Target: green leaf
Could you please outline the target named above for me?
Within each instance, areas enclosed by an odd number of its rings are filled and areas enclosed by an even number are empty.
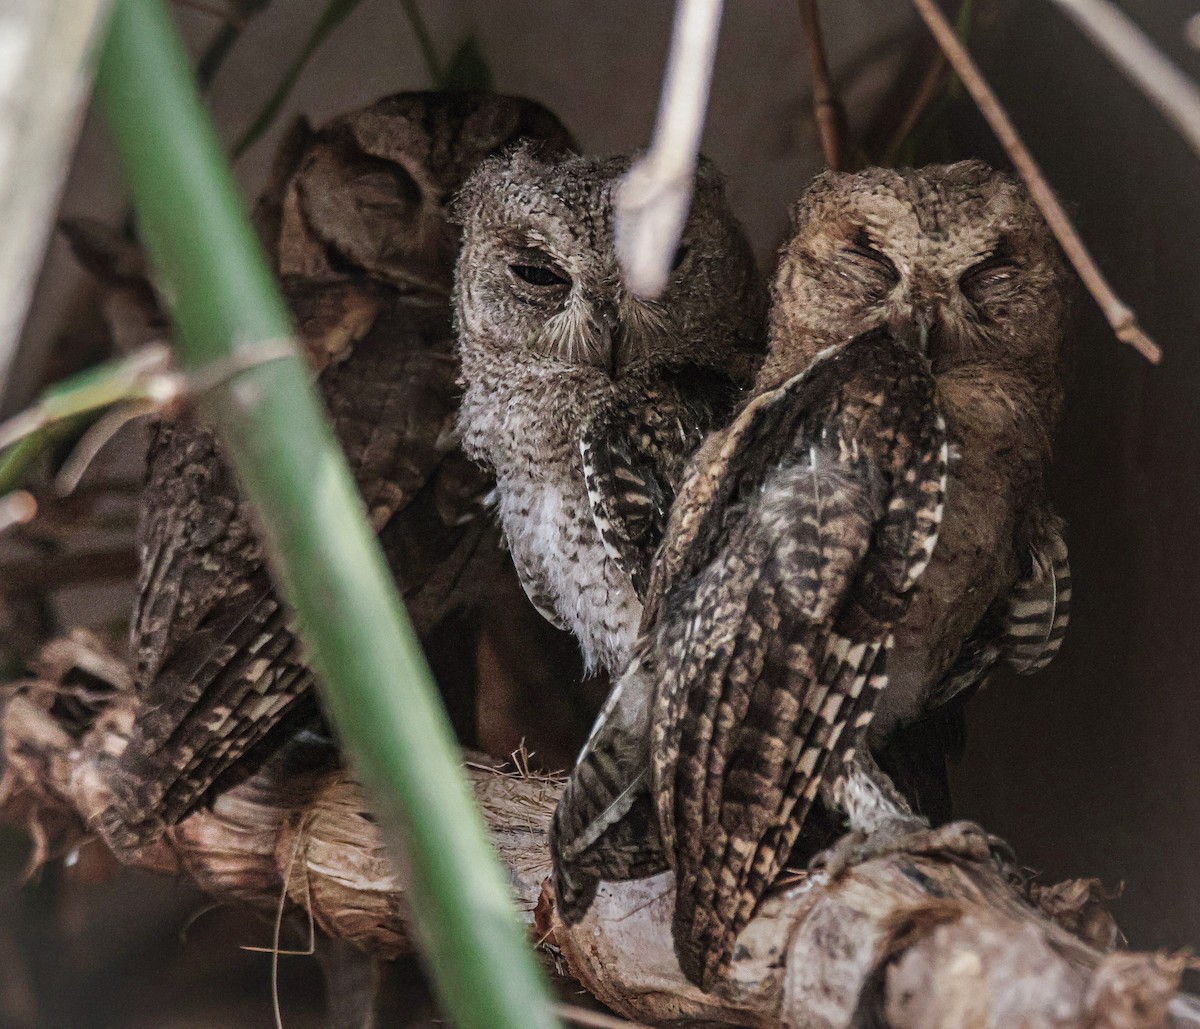
[[[0,424],[0,496],[17,488],[40,455],[59,442],[83,429],[97,416],[118,404],[149,404],[170,389],[168,377],[170,373],[169,351],[161,345],[151,345],[126,357],[106,362],[61,382],[45,391],[34,406]]]

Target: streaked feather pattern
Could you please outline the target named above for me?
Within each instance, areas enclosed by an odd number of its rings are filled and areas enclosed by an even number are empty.
[[[254,532],[253,519],[208,429],[163,424],[150,457],[151,480],[142,537],[146,554],[133,629],[144,708],[112,780],[114,804],[103,820],[110,839],[118,845],[136,845],[185,816],[235,767],[242,776],[254,768],[251,752],[268,737],[283,738],[296,718],[313,718],[312,678],[290,626],[290,615],[274,591]],[[421,632],[433,627],[464,595],[457,576],[468,561],[492,562],[499,535],[486,519],[461,517],[478,504],[489,480],[460,453],[445,454],[438,439],[453,413],[454,371],[445,317],[416,311],[408,324],[409,341],[396,323],[372,326],[356,344],[355,361],[329,365],[318,380],[337,433],[389,557],[402,572],[399,583]],[[460,498],[453,506],[437,493],[441,475],[453,476]],[[421,560],[398,560],[412,553],[415,534],[427,552]],[[433,509],[441,504],[450,522]],[[442,358],[431,343],[440,339]]]
[[[635,878],[673,866],[677,876],[676,945],[686,973],[703,985],[728,961],[737,934],[780,869],[822,784],[835,774],[869,722],[874,698],[885,685],[891,625],[900,615],[936,539],[945,485],[947,451],[944,426],[934,407],[931,378],[924,357],[886,329],[861,336],[787,383],[750,401],[729,429],[712,437],[691,465],[668,525],[647,598],[639,656],[617,686],[650,706],[637,718],[603,713],[556,812],[553,853],[563,918],[581,918],[599,881]],[[658,833],[637,833],[651,806]]]
[[[1031,529],[1027,565],[1007,593],[1000,597],[965,644],[955,663],[931,692],[928,701],[930,708],[942,705],[956,697],[970,694],[981,685],[997,664],[1004,662],[1020,674],[1032,674],[1045,668],[1059,654],[1069,623],[1073,588],[1067,550],[1060,519],[1048,514],[1036,519]]]
[[[580,430],[580,448],[584,478],[594,521],[606,551],[630,575],[639,598],[647,592],[652,557],[661,541],[675,493],[687,462],[707,433],[726,421],[738,395],[738,386],[717,369],[685,368],[662,375],[662,385],[644,388],[634,404],[611,402],[588,418]]]
[[[568,134],[551,114],[532,102],[495,95],[418,93],[390,96],[314,131],[302,126],[286,140],[256,215],[339,441],[418,630],[426,633],[460,605],[472,604],[499,561],[499,530],[480,513],[492,480],[459,451],[453,429],[459,394],[449,298],[458,233],[446,217],[445,202],[477,163],[523,137],[541,138],[555,151],[570,145]],[[148,457],[149,471],[139,535],[143,564],[130,638],[143,705],[127,746],[108,778],[115,799],[101,821],[110,842],[119,847],[144,845],[225,785],[252,772],[260,758],[316,713],[316,698],[289,612],[274,591],[251,512],[211,431],[182,420],[157,426]]]
[[[674,933],[681,965],[692,980],[707,986],[728,964],[737,935],[784,864],[821,785],[832,780],[870,722],[875,697],[885,686],[892,627],[902,615],[936,539],[944,496],[947,454],[944,424],[935,410],[929,365],[910,343],[880,329],[863,335],[786,383],[736,421],[727,436],[739,440],[713,474],[732,481],[710,492],[720,499],[694,511],[685,492],[671,521],[703,523],[666,590],[656,631],[662,652],[650,747],[660,830],[678,881]]]

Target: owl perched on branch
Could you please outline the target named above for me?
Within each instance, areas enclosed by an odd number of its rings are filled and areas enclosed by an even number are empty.
[[[459,420],[464,449],[496,474],[497,511],[525,591],[547,618],[577,635],[589,665],[620,671],[636,636],[648,570],[686,461],[704,435],[727,417],[760,352],[766,299],[744,236],[725,199],[722,180],[706,162],[698,172],[695,197],[668,287],[655,301],[633,296],[621,281],[613,240],[614,189],[629,166],[628,158],[550,160],[528,148],[482,165],[465,187],[456,209],[465,231],[456,276],[456,323],[465,389]]]
[[[255,213],[337,434],[416,627],[423,637],[481,598],[489,577],[502,559],[497,532],[481,504],[492,483],[458,449],[454,434],[458,369],[452,345],[450,295],[459,233],[446,217],[446,204],[479,162],[529,137],[555,152],[571,146],[569,135],[547,110],[529,101],[490,94],[414,94],[391,96],[314,131],[303,125],[293,131],[277,162],[271,187]],[[104,832],[116,847],[142,845],[185,816],[207,796],[241,777],[317,713],[312,677],[265,562],[253,519],[213,432],[189,421],[164,421],[155,428],[139,535],[142,568],[131,634],[137,685],[144,703],[127,748],[110,772],[113,802],[103,819]]]
[[[654,570],[636,660],[619,681],[559,805],[553,831],[557,894],[564,919],[581,918],[601,880],[628,879],[672,868],[677,882],[673,933],[682,969],[707,989],[728,969],[737,936],[784,865],[814,801],[843,813],[856,834],[834,852],[830,865],[901,845],[925,827],[872,757],[900,729],[977,684],[1002,659],[1024,673],[1045,665],[1061,645],[1071,595],[1066,551],[1045,491],[1051,438],[1062,404],[1066,275],[1051,235],[1021,186],[977,161],[917,170],[822,175],[799,203],[773,286],[769,349],[751,400],[727,429],[711,436],[689,467]]]

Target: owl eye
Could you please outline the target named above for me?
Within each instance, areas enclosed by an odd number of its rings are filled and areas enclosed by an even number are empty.
[[[868,260],[879,266],[891,276],[900,279],[900,274],[888,256],[871,242],[871,237],[860,228],[850,242],[848,249],[854,256]]]
[[[529,285],[545,288],[552,287],[559,287],[569,285],[570,280],[549,267],[542,265],[516,263],[509,266],[511,273]]]
[[[970,267],[959,279],[959,288],[967,298],[976,303],[981,302],[987,295],[1015,278],[1018,271],[1017,265],[1004,254],[996,253]]]
[[[867,263],[893,283],[898,282],[900,278],[899,273],[894,263],[873,244],[865,231],[859,230],[851,240],[847,248],[847,253],[853,257]]]

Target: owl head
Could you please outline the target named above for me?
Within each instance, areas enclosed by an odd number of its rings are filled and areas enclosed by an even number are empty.
[[[1067,276],[1056,242],[1024,187],[978,160],[909,170],[871,169],[855,174],[828,173],[819,177],[793,209],[794,235],[784,246],[772,290],[770,350],[758,385],[776,385],[807,366],[817,353],[882,324],[920,329],[935,375],[974,365],[1000,368],[1029,379],[1056,382],[1061,377],[1067,300]]]
[[[614,200],[617,185],[632,159],[571,156],[553,159],[527,145],[504,157],[485,162],[468,182],[454,210],[465,230],[456,276],[457,333],[465,348],[479,348],[494,357],[542,365],[594,369],[614,379],[663,365],[724,365],[733,351],[754,349],[765,306],[751,251],[726,199],[722,179],[707,161],[698,169],[693,203],[667,288],[653,301],[636,296],[624,284],[614,248]]]
[[[536,140],[550,153],[574,148],[569,133],[547,109],[527,99],[492,94],[415,92],[393,95],[337,119],[315,131],[299,123],[281,150],[272,174],[273,185],[256,213],[269,251],[276,257],[281,276],[300,275],[313,282],[333,282],[362,273],[404,291],[430,291],[445,298],[450,292],[460,233],[447,217],[448,203],[479,163],[524,139]]]

